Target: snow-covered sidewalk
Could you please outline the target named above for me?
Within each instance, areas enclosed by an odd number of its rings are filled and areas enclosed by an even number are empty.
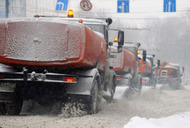
[[[132,119],[128,122],[129,123],[125,125],[124,128],[190,128],[190,112],[184,112],[186,113],[182,113],[174,115],[167,117],[156,119],[148,119],[139,117],[135,117],[131,118]]]

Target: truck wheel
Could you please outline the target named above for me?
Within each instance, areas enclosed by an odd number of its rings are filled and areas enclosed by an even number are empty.
[[[94,114],[98,112],[98,104],[99,106],[98,99],[98,81],[95,79],[93,83],[92,90],[91,91],[90,106],[90,114]]]
[[[23,100],[19,97],[17,96],[14,101],[10,103],[6,103],[6,110],[8,115],[19,115],[21,111],[23,103]]]
[[[5,104],[4,103],[0,103],[0,115],[6,115],[6,111]]]

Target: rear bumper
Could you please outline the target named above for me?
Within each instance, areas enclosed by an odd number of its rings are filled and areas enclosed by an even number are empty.
[[[57,88],[54,86],[62,86],[59,88],[64,88],[64,93],[70,94],[89,95],[90,95],[90,88],[88,87],[93,78],[92,76],[88,75],[73,75],[67,74],[49,73],[37,73],[31,72],[33,73],[17,72],[0,72],[1,77],[2,76],[0,80],[0,87],[5,87],[3,86],[1,85],[10,84],[16,84],[17,88],[19,85],[20,90],[17,91],[23,91],[22,93],[26,92],[24,91],[28,91],[32,88],[35,88],[36,91],[40,89],[43,91],[47,90],[48,88],[51,92],[51,88]],[[76,78],[76,81],[64,81],[66,80],[62,79],[66,77],[71,77]],[[1,88],[0,89],[0,93],[4,93],[4,92],[8,93],[11,88],[12,87],[6,87],[7,88],[6,91]],[[85,84],[83,83],[87,81],[90,81]],[[13,90],[9,92],[14,92],[14,90]]]
[[[162,78],[160,79],[159,80],[159,84],[169,84],[171,86],[176,86],[176,87],[180,86],[181,82],[181,79],[179,78]]]
[[[164,77],[162,79],[162,77],[158,79],[158,84],[169,84],[169,79]]]
[[[23,90],[27,91],[31,88],[30,87],[38,88],[34,91],[38,91],[38,89],[40,89],[43,91],[48,88],[48,89],[54,91],[55,93],[57,92],[52,89],[56,89],[55,90],[58,88],[65,89],[63,93],[71,94],[86,95],[91,95],[91,90],[93,81],[95,76],[99,75],[98,71],[95,67],[94,69],[91,69],[83,71],[77,71],[76,74],[72,74],[56,73],[45,72],[41,73],[29,72],[27,70],[23,69],[23,72],[15,72],[14,70],[10,71],[4,71],[0,70],[0,84],[2,83],[6,83],[10,84],[11,83],[16,84],[16,87],[18,91]],[[76,78],[76,81],[65,81],[64,77],[71,77]],[[0,87],[2,87],[1,84]],[[59,89],[57,90],[60,91]],[[1,89],[0,91],[1,93]]]
[[[77,81],[71,82],[73,81],[67,82],[69,81],[64,81],[63,78],[66,77],[74,77],[78,79],[79,79],[80,76],[72,75],[66,74],[50,73],[39,73],[31,72],[33,73],[17,72],[0,72],[1,78],[0,77],[0,82],[14,82],[12,81],[17,82],[38,82],[55,83],[77,83]],[[89,76],[81,76],[82,77],[91,77]]]
[[[79,71],[74,74],[49,73],[44,73],[24,72],[26,71],[20,72],[16,72],[14,71],[10,72],[6,72],[0,71],[0,98],[1,96],[0,102],[7,102],[11,101],[12,97],[12,95],[16,94],[22,96],[23,100],[27,100],[32,99],[42,104],[47,102],[62,101],[66,99],[71,96],[75,96],[78,97],[82,96],[87,97],[91,96],[91,91],[93,80],[99,75],[98,71],[95,67],[94,69],[91,69],[83,71]],[[77,81],[71,82],[73,81],[66,81],[62,78],[65,77],[75,77]],[[3,86],[6,85],[10,85],[12,84],[16,86],[13,90],[13,86]],[[7,87],[3,89],[1,87]]]

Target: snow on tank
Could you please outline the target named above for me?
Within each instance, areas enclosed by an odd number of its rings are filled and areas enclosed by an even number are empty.
[[[179,64],[172,64],[165,62],[163,62],[160,66],[159,72],[159,76],[163,76],[163,74],[161,73],[166,72],[166,76],[169,77],[175,77],[180,75],[180,69],[178,68]],[[158,69],[157,70],[158,72]]]
[[[112,47],[111,49],[111,53],[110,58],[111,66],[112,66],[114,71],[121,73],[131,73],[133,74],[136,70],[136,60],[135,56],[132,52],[125,50],[127,49],[122,49],[124,50],[120,53],[117,52],[117,48],[116,47]]]
[[[98,63],[100,64],[100,69],[104,69],[107,54],[106,45],[104,38],[87,27],[83,24],[66,19],[62,18],[22,18],[20,19],[5,19],[1,20],[0,25],[0,58],[0,62],[6,64],[16,66],[56,66],[77,68],[78,67],[90,67]]]

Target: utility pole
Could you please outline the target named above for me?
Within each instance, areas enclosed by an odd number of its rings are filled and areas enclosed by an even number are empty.
[[[26,0],[22,0],[22,17],[26,17]]]
[[[36,0],[36,4],[35,11],[36,14],[34,15],[37,15],[37,8],[38,4],[37,6],[37,0]]]
[[[5,14],[6,12],[5,17],[8,18],[9,8],[9,0],[6,0],[5,9]]]

